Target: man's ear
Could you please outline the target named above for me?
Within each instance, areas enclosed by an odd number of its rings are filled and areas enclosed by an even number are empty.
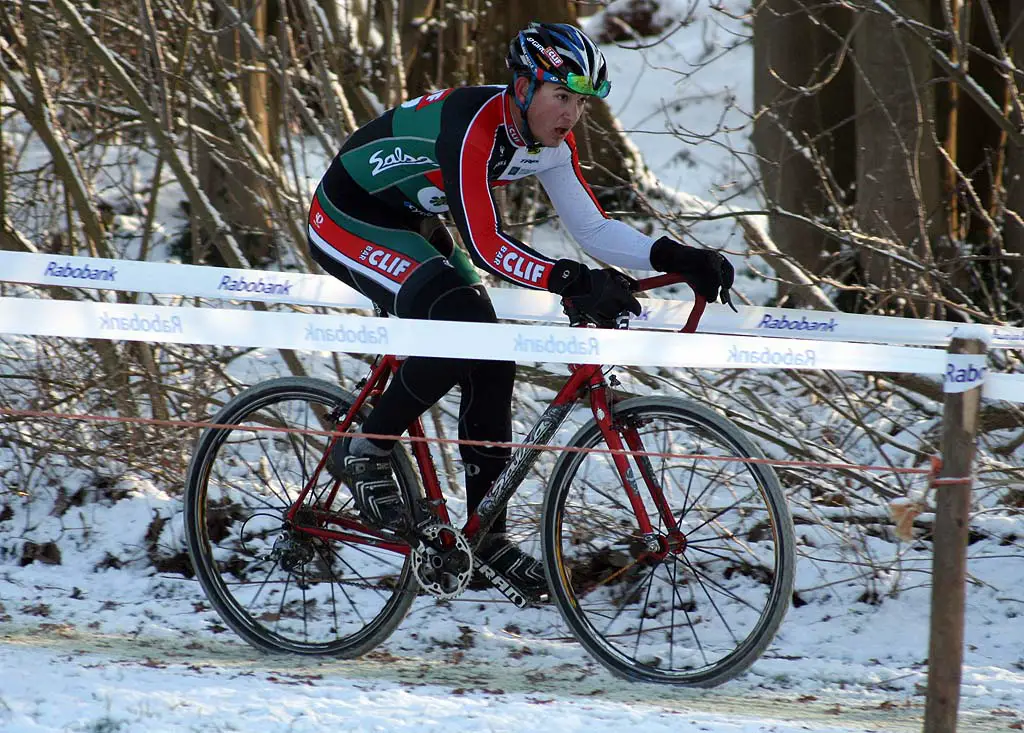
[[[525,76],[519,75],[515,79],[513,87],[516,99],[525,104],[529,81]]]

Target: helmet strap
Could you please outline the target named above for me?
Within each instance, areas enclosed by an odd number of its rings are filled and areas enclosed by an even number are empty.
[[[532,147],[536,146],[538,142],[534,137],[529,125],[528,116],[528,109],[532,101],[537,88],[538,82],[536,78],[528,77],[524,73],[523,77],[528,79],[528,87],[525,96],[525,100],[521,101],[518,96],[515,89],[515,82],[518,78],[518,76],[513,80],[512,89],[512,96],[515,103],[521,112],[523,121],[524,129],[521,131],[528,147]]]

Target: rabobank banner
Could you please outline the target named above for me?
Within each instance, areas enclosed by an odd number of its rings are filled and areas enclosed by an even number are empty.
[[[370,301],[330,276],[89,258],[54,256],[17,252],[0,252],[0,280],[20,283],[117,290],[229,300],[254,300],[294,304],[371,309]],[[946,347],[958,327],[948,322],[776,308],[743,307],[738,314],[721,305],[709,304],[699,327],[703,333],[735,334],[764,337]],[[499,316],[505,320],[555,322],[565,322],[558,298],[545,292],[501,288],[488,290]],[[688,302],[641,298],[644,309],[637,324],[649,328],[679,329],[692,308]],[[989,348],[1024,348],[1024,328],[987,327],[992,336]],[[529,344],[522,348],[535,348],[538,355],[548,352],[546,346]]]
[[[0,333],[77,338],[94,338],[377,354],[382,353],[535,362],[588,363],[670,367],[800,369],[899,372],[942,375],[946,364],[946,352],[940,349],[787,339],[676,333],[664,331],[627,331],[514,324],[489,324],[431,321],[428,329],[419,321],[346,315],[325,315],[33,299],[0,297]]]
[[[970,354],[948,353],[946,357],[947,361],[943,375],[944,393],[956,393],[965,392],[975,388],[983,387],[988,375],[987,354]]]

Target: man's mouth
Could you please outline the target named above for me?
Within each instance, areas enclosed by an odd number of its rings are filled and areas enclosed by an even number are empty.
[[[555,127],[556,136],[563,137],[567,135],[569,131],[569,128],[561,127]]]

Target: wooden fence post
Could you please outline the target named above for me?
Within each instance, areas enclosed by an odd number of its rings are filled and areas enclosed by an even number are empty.
[[[944,388],[945,393],[941,450],[942,468],[935,492],[936,512],[933,534],[933,564],[927,697],[923,733],[955,733],[961,684],[965,614],[967,541],[971,495],[971,474],[976,445],[977,422],[987,366],[987,333],[959,328],[948,349]]]

